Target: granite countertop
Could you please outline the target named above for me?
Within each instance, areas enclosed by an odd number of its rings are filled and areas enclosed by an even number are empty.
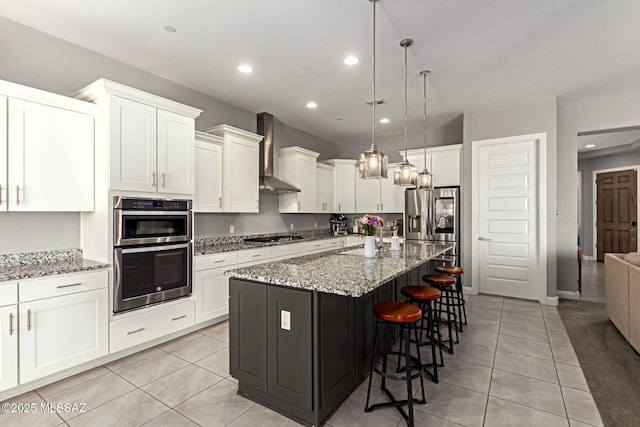
[[[445,252],[454,246],[450,244],[419,242],[405,242],[399,251],[384,250],[374,258],[364,258],[362,248],[355,249],[349,248],[261,264],[254,266],[226,271],[229,277],[307,290],[357,297],[364,295],[396,277]]]
[[[0,282],[12,281],[42,277],[53,275],[95,270],[110,268],[110,264],[89,260],[83,258],[83,253],[81,249],[64,250],[35,252],[11,254],[0,255]]]
[[[348,235],[341,235],[335,236],[330,234],[328,230],[315,231],[311,230],[298,233],[275,233],[271,235],[300,235],[302,239],[281,242],[261,243],[244,242],[245,237],[257,237],[255,236],[225,237],[217,238],[206,238],[195,239],[194,244],[194,256],[210,255],[220,253],[260,248],[271,246],[282,245],[328,239],[344,237]],[[271,236],[267,234],[263,235],[259,235],[260,237]]]

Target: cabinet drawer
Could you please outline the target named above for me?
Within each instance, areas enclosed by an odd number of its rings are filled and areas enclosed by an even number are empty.
[[[270,248],[270,252],[271,258],[285,258],[289,256],[296,256],[305,252],[309,250],[309,242],[303,242],[299,243],[286,244],[274,246]]]
[[[219,254],[195,257],[194,260],[195,271],[199,271],[207,269],[214,268],[222,267],[238,263],[238,252],[228,252]]]
[[[270,255],[270,247],[262,248],[241,251],[238,252],[238,264],[250,262],[254,262],[269,259]]]
[[[108,270],[99,270],[101,271],[86,272],[53,276],[41,279],[35,279],[19,283],[19,303],[36,300],[103,288],[108,286]]]
[[[18,301],[17,283],[8,283],[0,285],[0,306],[12,305],[17,303]]]
[[[178,303],[168,303],[169,305],[160,306],[147,309],[139,314],[120,319],[116,319],[110,322],[110,353],[114,353],[127,348],[158,338],[194,325],[195,324],[194,313],[194,303],[193,299],[187,299]]]

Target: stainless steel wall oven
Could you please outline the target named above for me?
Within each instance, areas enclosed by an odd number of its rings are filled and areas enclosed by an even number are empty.
[[[113,312],[117,313],[190,295],[192,290],[192,216],[190,200],[128,198],[118,196],[114,198],[114,297]]]

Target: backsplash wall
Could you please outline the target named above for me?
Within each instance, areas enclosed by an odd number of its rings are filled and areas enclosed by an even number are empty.
[[[80,214],[76,213],[11,212],[0,213],[0,254],[79,248],[80,244]]]

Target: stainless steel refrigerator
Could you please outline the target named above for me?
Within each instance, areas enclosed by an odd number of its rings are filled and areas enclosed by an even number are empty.
[[[410,189],[405,191],[405,238],[409,240],[418,240],[454,243],[453,249],[441,257],[440,261],[459,266],[459,256],[461,252],[460,243],[460,208],[459,187],[437,187],[431,193],[422,189]]]

